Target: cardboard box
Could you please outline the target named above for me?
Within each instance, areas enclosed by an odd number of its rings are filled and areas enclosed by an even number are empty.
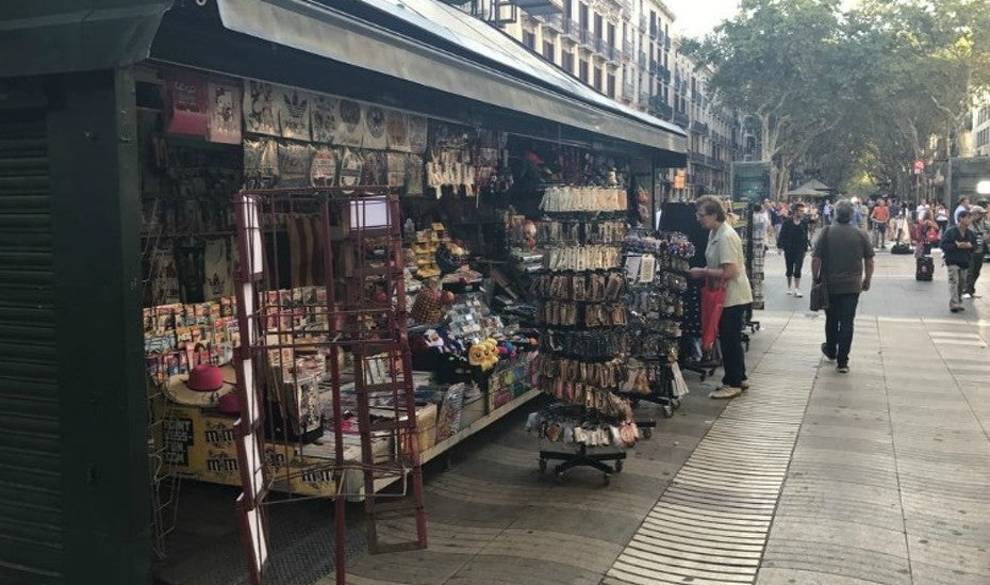
[[[162,472],[205,482],[239,487],[241,482],[234,424],[236,417],[227,416],[212,410],[161,401],[155,405],[158,416],[163,417],[159,432],[155,434],[156,447],[162,452]],[[302,453],[298,453],[294,444],[287,445],[280,442],[266,442],[264,449],[267,468],[266,476],[271,480],[273,490],[305,495],[330,497],[336,493],[332,476],[333,450],[320,446],[305,446]]]
[[[475,398],[464,403],[462,410],[460,429],[463,429],[485,416],[487,409],[487,402],[485,394],[481,394]]]

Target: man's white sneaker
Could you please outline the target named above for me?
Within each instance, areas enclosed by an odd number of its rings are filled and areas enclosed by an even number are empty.
[[[962,296],[963,299],[969,299],[974,298],[972,297],[974,296],[969,293],[964,293]]]
[[[794,291],[794,296],[797,298],[802,298],[803,296],[803,295],[799,290],[795,290],[797,291]]]
[[[730,399],[739,396],[742,392],[740,388],[728,386],[722,386],[708,394],[711,399]]]
[[[786,295],[792,295],[794,294],[792,290],[790,289],[789,288],[786,292]]]

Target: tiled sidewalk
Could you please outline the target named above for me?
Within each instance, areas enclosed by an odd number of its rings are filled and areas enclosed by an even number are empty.
[[[431,547],[423,552],[359,557],[348,566],[352,585],[447,585],[648,583],[757,583],[761,585],[990,584],[990,351],[986,301],[977,301],[966,314],[951,316],[943,308],[945,282],[914,283],[912,258],[881,255],[875,289],[863,297],[849,375],[841,375],[818,354],[824,318],[806,313],[807,299],[773,296],[747,358],[755,387],[722,412],[724,404],[708,400],[696,376],[687,375],[694,392],[672,419],[662,421],[655,435],[632,452],[624,471],[605,488],[598,473],[577,470],[560,483],[538,473],[536,439],[522,431],[523,412],[475,440],[457,455],[453,469],[430,472],[427,483]],[[708,529],[743,519],[765,545],[750,547],[737,564],[682,538],[696,535],[717,549],[721,545]],[[740,507],[748,493],[766,505],[760,518],[734,518],[716,499],[729,496]],[[719,518],[707,529],[684,510],[712,503],[706,514]],[[786,456],[784,466],[759,465],[759,450]],[[726,468],[734,459],[747,479],[733,478]],[[399,522],[390,527],[397,538],[412,528]],[[734,445],[753,444],[750,454]]]

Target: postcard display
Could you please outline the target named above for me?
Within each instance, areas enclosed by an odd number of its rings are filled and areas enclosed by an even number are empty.
[[[619,393],[626,381],[630,343],[624,302],[627,288],[623,262],[623,243],[627,230],[625,218],[628,204],[626,190],[616,187],[588,187],[550,186],[545,189],[539,209],[548,217],[545,231],[552,232],[544,256],[544,269],[534,277],[531,288],[537,300],[536,322],[542,331],[537,383],[540,389],[556,398],[556,402],[529,418],[528,427],[559,450],[541,450],[539,456],[540,470],[546,472],[548,460],[560,460],[553,470],[557,477],[573,467],[586,466],[603,472],[607,484],[610,475],[621,471],[626,449],[637,444],[639,434],[629,399]]]

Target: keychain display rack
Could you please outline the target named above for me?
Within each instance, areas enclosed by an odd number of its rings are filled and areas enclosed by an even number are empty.
[[[684,316],[684,295],[688,288],[690,260],[695,254],[694,246],[685,234],[677,232],[663,232],[655,237],[645,232],[631,233],[625,240],[625,263],[628,286],[626,298],[629,311],[629,329],[632,339],[628,378],[621,390],[622,394],[635,401],[644,400],[659,405],[666,417],[672,416],[674,410],[680,406],[680,399],[687,394],[687,387],[678,363],[681,333],[681,323]]]
[[[539,453],[540,470],[546,471],[550,460],[561,461],[553,470],[558,477],[574,467],[589,467],[602,472],[606,485],[611,475],[621,471],[626,449],[634,446],[640,437],[630,402],[620,391],[627,378],[627,363],[630,344],[625,303],[626,283],[622,245],[628,229],[626,221],[627,195],[624,189],[603,187],[548,187],[544,193],[539,209],[567,236],[550,242],[544,254],[544,269],[533,279],[532,290],[538,301],[536,320],[542,330],[538,382],[539,388],[556,399],[556,403],[531,416],[529,426],[539,434],[542,443],[570,445],[570,448],[541,449]]]

